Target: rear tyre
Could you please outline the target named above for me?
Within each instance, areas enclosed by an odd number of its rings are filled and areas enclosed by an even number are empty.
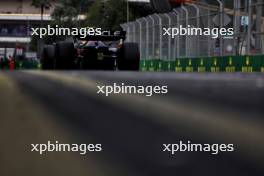
[[[140,53],[139,48],[137,43],[124,43],[123,47],[121,48],[120,57],[117,61],[117,66],[119,70],[125,70],[134,71],[138,71],[140,66]]]
[[[42,69],[45,70],[50,70],[54,69],[55,53],[55,47],[52,45],[45,45],[43,49],[41,60]]]
[[[56,58],[55,63],[55,68],[58,69],[66,70],[70,69],[74,69],[74,59],[75,55],[74,44],[71,42],[58,42],[55,47]]]

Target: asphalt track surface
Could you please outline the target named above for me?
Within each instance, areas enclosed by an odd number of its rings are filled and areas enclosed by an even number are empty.
[[[79,176],[169,176],[173,175],[190,176],[264,176],[264,78],[263,74],[186,74],[164,73],[108,72],[80,72],[74,71],[62,72],[19,71],[17,72],[0,72],[0,176],[7,176],[56,176],[60,175]],[[125,83],[129,85],[168,85],[169,94],[165,95],[157,95],[150,97],[139,95],[112,95],[108,97],[97,94],[97,85],[110,85],[114,83]],[[86,143],[101,143],[104,151],[97,153],[88,153],[84,156],[73,152],[52,152],[41,155],[35,152],[30,152],[31,148],[30,144],[47,143],[48,140],[58,141],[62,143]],[[215,155],[205,152],[179,152],[174,155],[163,151],[163,144],[177,144],[179,140],[202,144],[209,143],[226,144],[230,143],[235,144],[235,152],[228,152]]]

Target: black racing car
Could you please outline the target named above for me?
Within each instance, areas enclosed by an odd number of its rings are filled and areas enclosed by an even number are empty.
[[[130,70],[134,71],[139,70],[140,60],[140,54],[138,44],[134,43],[124,43],[125,38],[126,34],[124,31],[116,31],[108,35],[98,36],[88,36],[84,39],[77,37],[74,42],[58,42],[53,45],[45,45],[42,54],[41,62],[43,70],[50,70],[57,69],[61,70],[76,69],[88,69],[111,70],[117,69],[120,70]]]

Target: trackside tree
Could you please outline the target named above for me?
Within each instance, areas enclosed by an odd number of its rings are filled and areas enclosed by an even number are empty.
[[[120,24],[126,22],[127,11],[126,7],[127,7],[127,0],[106,0],[108,1],[102,0],[95,1],[87,0],[58,0],[56,4],[55,8],[52,14],[52,20],[49,24],[54,27],[57,25],[61,27],[66,27],[70,28],[75,27],[79,28],[82,27],[99,27],[108,30],[120,30]],[[32,5],[42,9],[43,13],[45,9],[50,8],[51,0],[32,0]],[[66,37],[62,36],[45,36],[44,39],[45,43],[53,44],[56,41],[62,40]],[[141,16],[141,12],[140,12],[135,8],[131,7],[129,16],[131,21]],[[36,40],[38,40],[35,36],[32,41],[31,48],[36,47]]]
[[[55,25],[59,25],[65,27],[81,27],[83,24],[83,18],[80,18],[80,15],[84,15],[87,13],[88,9],[91,5],[92,4],[91,0],[60,0],[55,8],[54,13],[53,11],[52,18],[54,19],[53,24]]]
[[[40,8],[41,14],[41,22],[40,27],[43,27],[44,23],[43,25],[43,19],[44,11],[48,9],[50,9],[51,5],[51,0],[32,0],[32,4],[31,5],[37,8]],[[42,51],[43,45],[43,40],[38,40],[38,54],[39,56]]]
[[[126,22],[127,18],[127,1],[125,0],[111,0],[105,1],[101,0],[103,1],[95,1],[92,6],[88,9],[87,19],[86,21],[87,25],[91,25],[93,26],[100,27],[112,30],[117,30],[120,28],[120,24]],[[139,17],[140,17],[140,12],[137,12],[134,8],[130,8],[129,15],[131,20],[133,20]]]
[[[99,27],[107,29],[115,30],[119,29],[119,25],[126,22],[127,11],[126,6],[127,8],[127,0],[98,0],[94,1],[88,0],[60,0],[53,13],[52,16],[54,20],[53,23],[59,25],[66,27],[82,27],[86,26],[93,27]],[[141,15],[131,7],[129,17],[133,20]],[[81,15],[87,16],[85,19],[79,17]]]
[[[31,5],[37,8],[40,8],[41,14],[41,26],[43,26],[43,19],[44,11],[48,9],[50,9],[51,5],[51,0],[32,0],[32,4]]]

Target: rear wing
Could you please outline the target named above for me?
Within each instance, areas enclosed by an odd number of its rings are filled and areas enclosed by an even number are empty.
[[[121,40],[125,40],[126,38],[126,31],[103,31],[102,30],[101,35],[88,35],[84,38],[80,36],[76,37],[81,40],[85,40],[89,41],[87,40],[98,41],[117,41],[123,39]]]

